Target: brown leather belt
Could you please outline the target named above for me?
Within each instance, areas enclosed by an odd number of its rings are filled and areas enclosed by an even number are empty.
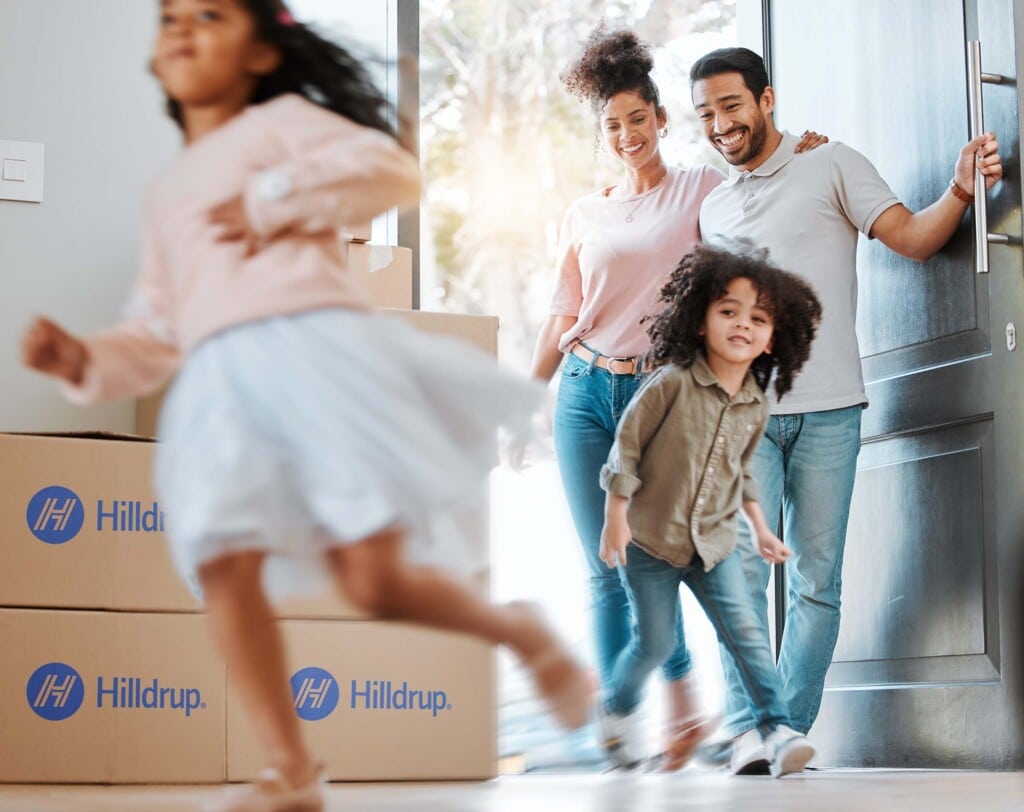
[[[609,357],[593,352],[580,343],[575,343],[571,349],[571,353],[585,361],[590,362],[596,355],[595,366],[606,370],[615,375],[635,375],[640,371],[642,363],[642,356],[625,358]]]

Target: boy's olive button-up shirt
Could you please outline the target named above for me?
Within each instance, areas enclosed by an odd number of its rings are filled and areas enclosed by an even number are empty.
[[[616,439],[600,477],[601,486],[610,493],[629,498],[628,520],[634,541],[647,552],[676,566],[686,566],[698,552],[707,571],[726,558],[735,547],[737,514],[743,501],[757,501],[760,495],[748,465],[766,427],[769,414],[768,400],[750,373],[738,393],[730,398],[701,355],[688,369],[671,363],[654,372],[629,404],[618,425]]]

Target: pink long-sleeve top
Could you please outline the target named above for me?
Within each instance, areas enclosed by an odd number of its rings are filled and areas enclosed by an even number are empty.
[[[156,389],[172,375],[188,352],[212,334],[245,322],[329,307],[368,309],[371,305],[363,283],[347,271],[347,253],[337,234],[347,226],[358,225],[391,208],[415,203],[419,194],[418,161],[384,133],[357,124],[295,95],[287,95],[250,107],[229,122],[187,146],[176,161],[153,182],[145,202],[141,271],[122,323],[84,339],[91,358],[81,385],[63,388],[70,399],[81,403],[134,397]],[[255,232],[267,241],[248,258],[243,242],[218,242],[219,228],[209,223],[210,209],[239,195],[243,197],[246,214]]]

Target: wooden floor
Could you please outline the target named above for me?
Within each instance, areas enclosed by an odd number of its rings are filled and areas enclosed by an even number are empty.
[[[659,812],[663,810],[793,810],[801,812],[971,812],[1024,810],[1024,773],[935,772],[931,771],[832,771],[812,772],[775,781],[769,778],[734,778],[723,775],[689,771],[670,775],[586,775],[505,777],[488,783],[332,785],[329,792],[328,812],[366,811],[379,812],[540,812]],[[0,812],[128,812],[132,810],[171,812],[198,809],[219,790],[211,787],[100,787],[18,786],[0,786]]]

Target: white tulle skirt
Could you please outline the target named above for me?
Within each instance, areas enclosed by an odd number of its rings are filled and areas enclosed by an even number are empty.
[[[445,566],[467,575],[485,565],[487,536],[480,527],[489,471],[496,462],[496,430],[500,426],[525,433],[545,390],[540,384],[501,370],[494,359],[462,341],[418,331],[397,317],[334,308],[238,325],[203,342],[187,360],[165,402],[160,422],[155,484],[166,514],[173,558],[180,574],[200,596],[197,572],[202,565],[228,553],[256,549],[268,552],[264,583],[274,599],[295,593],[315,593],[328,587],[323,555],[330,547],[359,541],[393,525],[407,529],[406,553],[411,561]]]

